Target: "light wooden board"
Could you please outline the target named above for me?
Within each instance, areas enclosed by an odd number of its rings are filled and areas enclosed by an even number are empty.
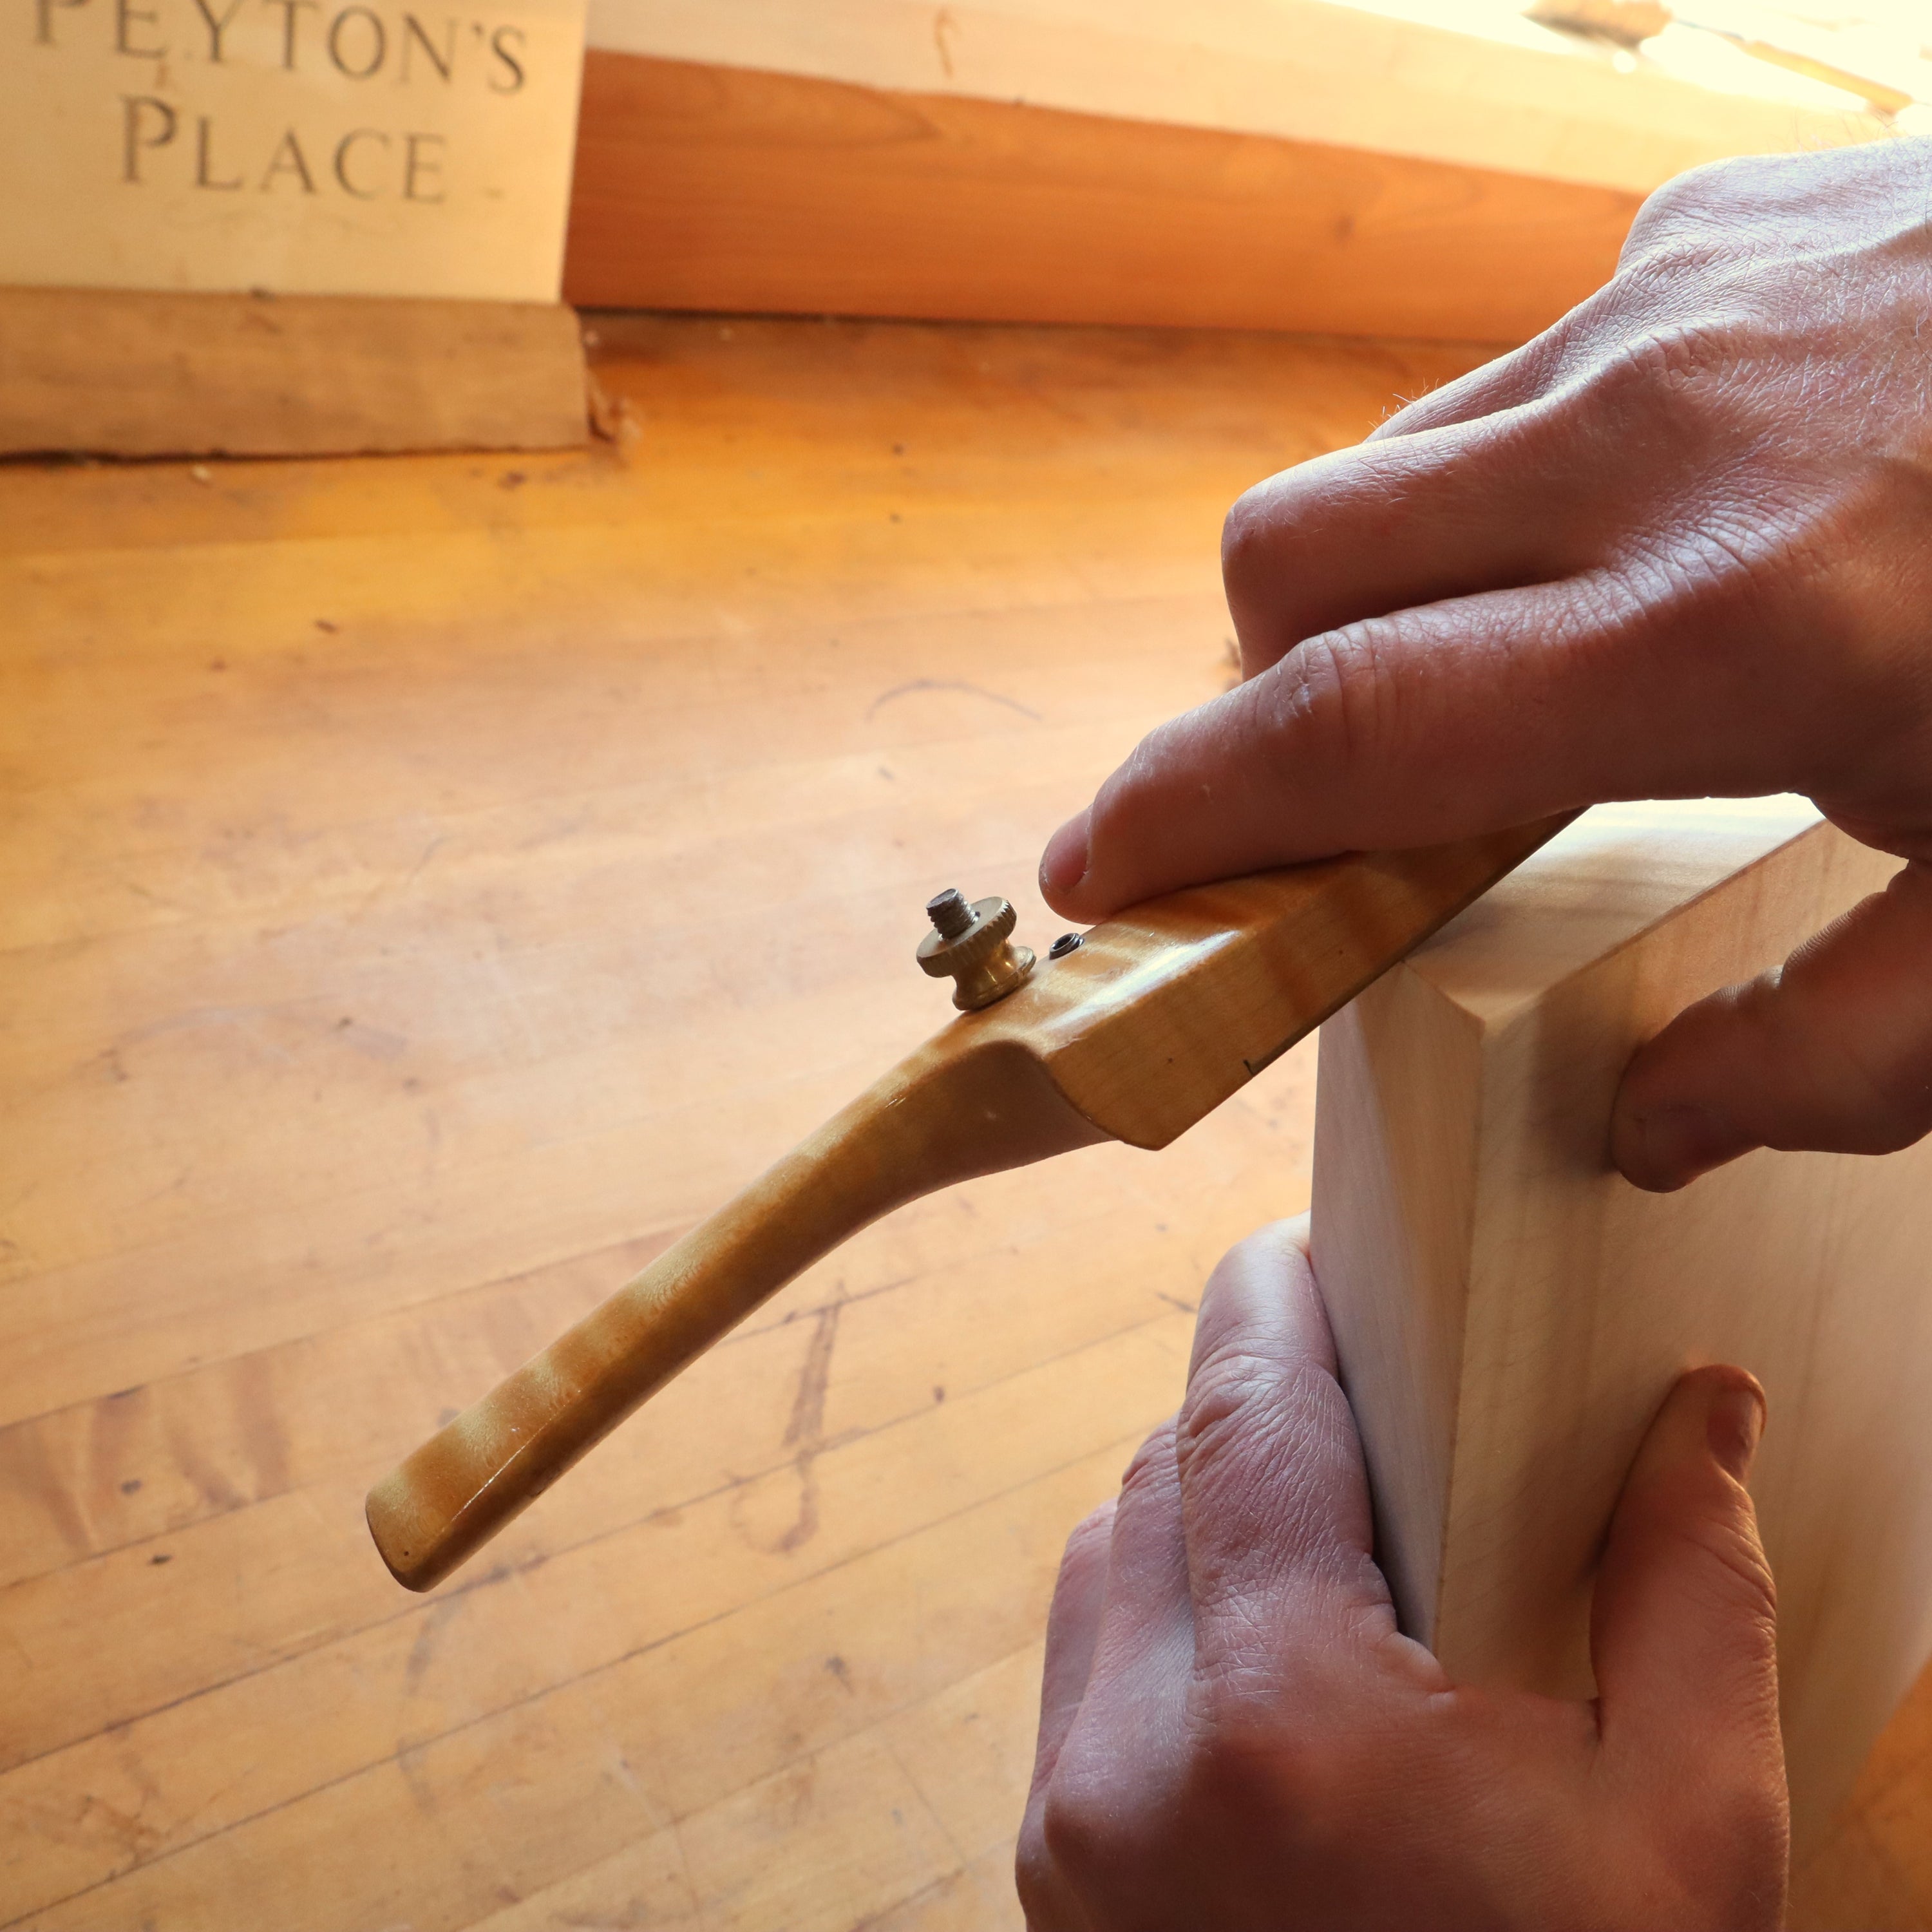
[[[1932,1648],[1932,1414],[1920,1397],[1932,1360],[1932,1144],[1883,1160],[1757,1153],[1672,1196],[1640,1193],[1609,1168],[1605,1144],[1612,1095],[1633,1048],[1688,1000],[1764,969],[1892,874],[1898,864],[1823,825],[1802,801],[1604,808],[1587,816],[1324,1030],[1317,1130],[1314,1254],[1370,1458],[1384,1554],[1406,1622],[1462,1678],[1587,1694],[1587,1616],[1594,1555],[1635,1446],[1677,1373],[1701,1361],[1739,1362],[1766,1387],[1772,1420],[1751,1484],[1779,1588],[1780,1678],[1797,1844],[1814,1848],[1877,1735]]]
[[[623,445],[539,455],[126,466],[0,465],[0,604],[16,644],[0,675],[0,757],[10,778],[0,928],[0,1921],[28,1928],[459,1928],[539,1932],[636,1920],[693,1932],[1007,1932],[1044,1609],[1062,1538],[1179,1393],[1198,1285],[1225,1246],[1306,1194],[1313,1063],[1293,1054],[1160,1156],[1104,1148],[946,1194],[882,1223],[778,1299],[530,1513],[466,1589],[424,1603],[388,1583],[362,1527],[362,1492],[401,1453],[854,1093],[946,1010],[908,957],[926,894],[952,880],[1014,892],[1028,934],[1052,932],[1030,886],[1040,838],[1155,718],[1216,688],[1228,674],[1214,542],[1226,503],[1254,477],[1360,434],[1386,404],[1467,366],[1448,352],[1235,336],[604,320],[592,356],[635,424]],[[1880,1904],[1840,1924],[1908,1926],[1932,1741],[1932,1696],[1891,1739],[1823,1885]]]
[[[1528,21],[1516,0],[590,0],[588,38],[593,48],[814,77],[902,92],[936,94],[1322,144],[1643,194],[1688,168],[1726,155],[1812,149],[1887,135],[1859,98],[1754,60],[1712,37],[1672,34],[1634,60],[1611,46]]]
[[[562,304],[344,297],[146,293],[112,289],[0,288],[0,454],[56,451],[137,457],[200,454],[314,454],[427,449],[560,448],[586,442],[590,433],[583,350],[576,316]]]
[[[963,95],[898,92],[821,79],[594,51],[589,56],[565,278],[566,296],[581,305],[1262,328],[1513,343],[1544,328],[1608,278],[1640,197],[1633,192],[1269,136],[1110,118]]]

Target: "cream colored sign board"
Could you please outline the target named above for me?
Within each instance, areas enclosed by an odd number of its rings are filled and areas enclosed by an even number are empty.
[[[6,0],[0,30],[0,284],[555,300],[559,291],[582,64],[584,0],[517,0],[461,8],[381,0]]]

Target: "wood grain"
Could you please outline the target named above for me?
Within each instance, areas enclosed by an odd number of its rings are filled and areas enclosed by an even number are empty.
[[[1147,0],[1096,7],[1079,0],[952,0],[940,12],[924,0],[591,0],[588,38],[592,48],[838,81],[891,91],[972,97],[1148,123],[1236,131],[1645,193],[1688,169],[1730,156],[1810,151],[1892,136],[1892,128],[1842,93],[1829,108],[1802,81],[1786,84],[1740,51],[1706,47],[1697,82],[1677,76],[1670,52],[1632,65],[1606,42],[1531,22],[1478,0],[1444,0],[1429,6],[1339,6],[1328,0],[1191,0],[1185,9]]]
[[[116,290],[0,287],[0,452],[76,452],[118,456],[312,454],[432,449],[554,448],[589,440],[583,350],[575,316],[562,304],[400,298],[160,293]]]
[[[1030,882],[1041,837],[1153,719],[1219,689],[1228,675],[1214,540],[1225,505],[1253,476],[1362,432],[1390,394],[1453,376],[1466,355],[1242,338],[600,320],[599,373],[638,424],[624,445],[534,456],[116,466],[0,466],[0,600],[18,637],[0,704],[10,820],[0,850],[0,1920],[48,1927],[261,1924],[337,1931],[622,1918],[639,1898],[698,1928],[1016,1923],[1007,1855],[1019,1774],[979,1732],[1026,1728],[1040,1629],[1060,1542],[1179,1390],[1196,1286],[1225,1244],[1304,1197],[1312,1059],[1292,1053],[1160,1157],[1118,1146],[964,1186],[884,1220],[785,1290],[516,1524],[455,1589],[429,1603],[397,1589],[368,1546],[361,1498],[370,1480],[947,1018],[947,995],[911,964],[925,897],[952,877],[1011,893],[1034,940],[1054,934]]]
[[[906,956],[936,884],[1007,891],[1030,944],[1056,932],[1029,884],[1041,838],[1154,720],[1220,689],[1228,674],[1214,541],[1226,503],[1255,478],[1364,433],[1387,405],[1469,367],[1465,352],[1238,335],[599,318],[598,373],[635,422],[623,446],[532,455],[137,465],[0,464],[0,760],[8,776],[0,926],[0,1919],[28,1928],[551,1931],[629,1919],[747,1932],[1005,1932],[1044,1610],[1062,1540],[1180,1392],[1198,1283],[1233,1240],[1306,1202],[1314,1064],[1295,1049],[1157,1156],[1110,1144],[955,1189],[890,1216],[804,1275],[668,1388],[436,1599],[397,1589],[367,1546],[362,1495],[399,1456],[826,1118],[950,1011]],[[1855,1907],[1813,1925],[1919,1925],[1932,1694],[1887,1739],[1816,1886]]]
[[[1739,1362],[1766,1387],[1772,1419],[1751,1486],[1779,1588],[1781,1693],[1797,1846],[1814,1850],[1885,1722],[1932,1650],[1932,1420],[1917,1394],[1931,1367],[1932,1146],[1882,1160],[1758,1153],[1675,1196],[1642,1195],[1612,1171],[1604,1149],[1611,1098],[1630,1051],[1686,1002],[1769,966],[1895,872],[1897,862],[1818,823],[1808,805],[1709,803],[1593,812],[1324,1030],[1315,1189],[1315,1257],[1377,1487],[1379,1544],[1406,1622],[1459,1677],[1576,1694],[1590,1687],[1586,1637],[1593,1562],[1631,1455],[1676,1375],[1700,1361]]]
[[[1502,342],[1521,341],[1548,325],[1608,278],[1640,197],[1635,194],[1352,148],[596,50],[589,54],[565,274],[567,298],[592,306],[1267,328]]]

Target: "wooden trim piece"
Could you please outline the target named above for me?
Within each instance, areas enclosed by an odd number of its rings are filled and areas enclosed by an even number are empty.
[[[461,448],[536,448],[579,445],[588,439],[584,354],[575,315],[565,305],[394,298],[0,288],[0,454],[70,450],[121,456],[314,454]]]
[[[1688,168],[1732,155],[1804,152],[1892,136],[1858,94],[1787,74],[1710,35],[1685,30],[1648,42],[1634,59],[1612,43],[1541,25],[1492,0],[590,0],[587,44],[596,49],[925,93],[1334,145],[1646,194]]]
[[[593,50],[588,56],[565,279],[567,298],[584,305],[1016,321],[1228,327],[1512,343],[1542,329],[1606,280],[1640,200],[1636,194],[1322,145]]]

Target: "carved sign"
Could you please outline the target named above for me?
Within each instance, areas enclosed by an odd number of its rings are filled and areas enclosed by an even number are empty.
[[[0,284],[427,296],[552,301],[558,292],[582,62],[584,0],[0,0]]]

